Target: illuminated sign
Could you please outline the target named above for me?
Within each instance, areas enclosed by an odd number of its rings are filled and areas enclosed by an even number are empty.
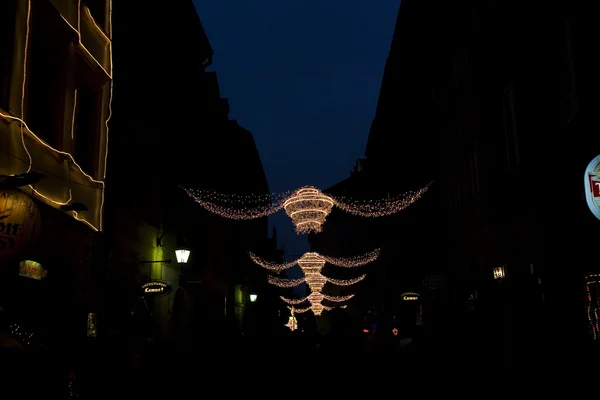
[[[172,286],[168,282],[157,280],[153,280],[142,285],[142,291],[143,295],[160,296],[169,294],[172,290]]]
[[[493,268],[493,273],[494,279],[501,279],[505,277],[505,273],[504,266],[499,267]]]
[[[2,190],[0,193],[0,262],[8,260],[32,246],[39,237],[40,223],[40,216],[38,208],[36,204],[32,198],[19,190]]]
[[[37,280],[42,280],[46,278],[47,274],[47,270],[39,263],[35,261],[29,260],[25,260],[20,262],[19,267],[19,276]]]
[[[589,163],[585,171],[584,180],[584,184],[587,204],[590,210],[596,218],[600,219],[600,155],[598,155]]]
[[[418,293],[412,292],[407,292],[402,294],[402,299],[404,300],[411,301],[418,300],[420,295]]]

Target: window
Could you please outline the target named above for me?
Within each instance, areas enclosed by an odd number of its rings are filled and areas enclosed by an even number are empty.
[[[519,148],[516,127],[516,121],[514,101],[514,93],[513,86],[511,83],[505,90],[503,96],[503,109],[504,129],[505,137],[506,155],[507,169],[509,173],[513,172],[519,164]]]
[[[9,110],[9,102],[10,86],[12,74],[12,67],[14,51],[15,26],[16,12],[16,0],[7,0],[3,5],[0,14],[0,39],[0,109]]]
[[[30,23],[31,29],[28,63],[28,74],[25,118],[33,132],[51,146],[61,149],[65,123],[65,112],[64,103],[66,87],[66,77],[68,61],[68,53],[71,42],[66,24],[52,8],[52,4],[45,2],[33,2],[32,6]]]
[[[101,117],[102,105],[102,92],[88,89],[84,87],[79,87],[76,93],[76,101],[73,132],[73,151],[75,160],[82,168],[84,172],[96,176],[97,174],[96,167],[98,163],[99,147],[99,140],[102,123]]]

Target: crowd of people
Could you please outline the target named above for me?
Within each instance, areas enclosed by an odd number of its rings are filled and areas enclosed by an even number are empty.
[[[257,388],[251,383],[263,380],[271,385],[283,385],[287,379],[293,380],[304,375],[317,373],[322,367],[322,373],[331,377],[343,372],[340,366],[353,365],[352,370],[358,372],[373,371],[373,356],[391,360],[401,354],[404,359],[410,357],[412,343],[393,334],[391,328],[383,324],[372,332],[365,333],[361,327],[354,325],[344,310],[333,310],[328,315],[331,328],[324,336],[319,333],[313,320],[293,332],[279,321],[261,325],[251,334],[244,334],[236,320],[223,320],[193,332],[194,340],[179,346],[165,345],[140,332],[132,336],[114,334],[117,339],[82,349],[68,368],[58,368],[52,365],[64,364],[65,358],[60,349],[49,347],[29,348],[0,328],[0,374],[3,392],[10,391],[22,397],[53,394],[55,398],[71,398],[94,399],[119,394],[141,398],[158,398],[172,395],[176,392],[188,393],[206,385],[222,387],[225,392],[236,391],[247,392]],[[238,382],[228,387],[228,382]],[[33,379],[37,384],[30,384]]]

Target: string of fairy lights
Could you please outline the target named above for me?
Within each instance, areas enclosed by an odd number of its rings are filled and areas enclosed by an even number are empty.
[[[311,185],[293,191],[271,194],[232,194],[206,190],[199,190],[182,187],[189,197],[208,211],[225,218],[237,220],[248,220],[265,217],[283,209],[294,225],[297,234],[317,233],[322,231],[322,227],[334,207],[357,216],[370,218],[388,216],[396,213],[408,207],[422,197],[431,184],[418,190],[407,192],[397,196],[373,200],[359,200],[348,197],[326,194]],[[292,299],[281,296],[282,300],[290,305],[291,314],[286,326],[293,331],[297,328],[295,314],[311,311],[317,316],[336,307],[322,304],[324,300],[339,305],[337,307],[346,308],[342,303],[352,298],[355,294],[344,296],[333,296],[322,293],[326,283],[338,286],[351,286],[365,279],[366,273],[351,279],[338,279],[326,276],[321,273],[325,264],[345,268],[361,267],[374,261],[380,256],[380,248],[362,255],[349,258],[342,258],[325,256],[315,252],[304,253],[300,258],[290,262],[282,263],[268,261],[249,251],[249,257],[254,263],[270,271],[278,273],[298,265],[303,273],[303,278],[289,279],[268,275],[268,283],[281,288],[293,288],[305,283],[309,289],[309,295],[303,298]],[[296,307],[307,303],[308,307]]]
[[[392,215],[406,208],[422,197],[431,184],[415,191],[409,191],[398,196],[374,200],[359,200],[348,197],[329,195],[312,186],[303,187],[295,191],[272,194],[248,195],[228,194],[205,190],[198,190],[187,188],[182,188],[192,199],[207,210],[223,217],[238,220],[248,220],[264,217],[283,209],[292,221],[298,234],[317,233],[322,231],[322,227],[331,211],[335,207],[357,216],[373,218]]]
[[[600,332],[600,320],[599,316],[600,300],[600,274],[593,273],[586,276],[586,281],[585,285],[587,298],[588,302],[587,307],[587,314],[592,336],[594,341],[599,340]],[[595,293],[595,297],[591,295]]]

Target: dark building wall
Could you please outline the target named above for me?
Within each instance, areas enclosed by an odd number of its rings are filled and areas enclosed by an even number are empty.
[[[195,329],[206,332],[212,331],[206,325],[234,315],[234,288],[236,284],[243,284],[251,270],[246,252],[268,240],[267,220],[236,221],[228,220],[207,212],[185,195],[179,186],[235,194],[268,193],[266,177],[251,133],[229,118],[229,102],[221,97],[216,73],[205,69],[210,65],[213,52],[191,1],[182,1],[158,8],[141,7],[130,2],[115,4],[113,12],[115,45],[114,56],[115,78],[111,144],[109,159],[111,219],[113,250],[113,272],[120,264],[131,262],[131,253],[141,253],[140,259],[161,258],[174,258],[174,249],[183,242],[193,251],[186,266],[166,265],[161,266],[175,271],[170,276],[180,275],[180,281],[171,283],[185,293],[178,297],[177,310],[193,310]],[[139,284],[134,278],[145,279],[143,269],[150,270],[150,266],[141,263],[136,267],[122,269],[114,274],[115,285],[122,288]],[[156,238],[161,238],[163,246],[156,246]],[[175,304],[176,289],[171,295]],[[122,289],[121,304],[126,295]]]
[[[474,338],[502,360],[501,364],[516,367],[523,375],[528,368],[538,371],[546,317],[557,321],[552,337],[563,335],[573,340],[586,331],[581,275],[595,263],[584,250],[598,224],[585,205],[582,175],[587,164],[600,150],[600,138],[594,134],[593,109],[598,104],[597,96],[591,96],[598,84],[594,61],[587,61],[595,28],[581,23],[585,11],[577,4],[570,12],[578,18],[567,18],[551,6],[542,18],[514,2],[447,3],[435,1],[403,1],[383,79],[379,102],[369,137],[367,151],[370,180],[387,191],[413,189],[433,179],[431,190],[421,201],[393,218],[382,219],[372,237],[401,255],[396,264],[413,270],[412,276],[433,272],[446,276],[446,286],[436,291],[436,303],[430,290],[423,288],[425,326],[435,327],[430,332],[470,340]],[[479,310],[473,314],[465,311],[475,290],[479,295]],[[506,265],[506,278],[501,282],[493,280],[492,268]],[[408,275],[397,275],[396,288]],[[386,273],[395,267],[385,264]]]

